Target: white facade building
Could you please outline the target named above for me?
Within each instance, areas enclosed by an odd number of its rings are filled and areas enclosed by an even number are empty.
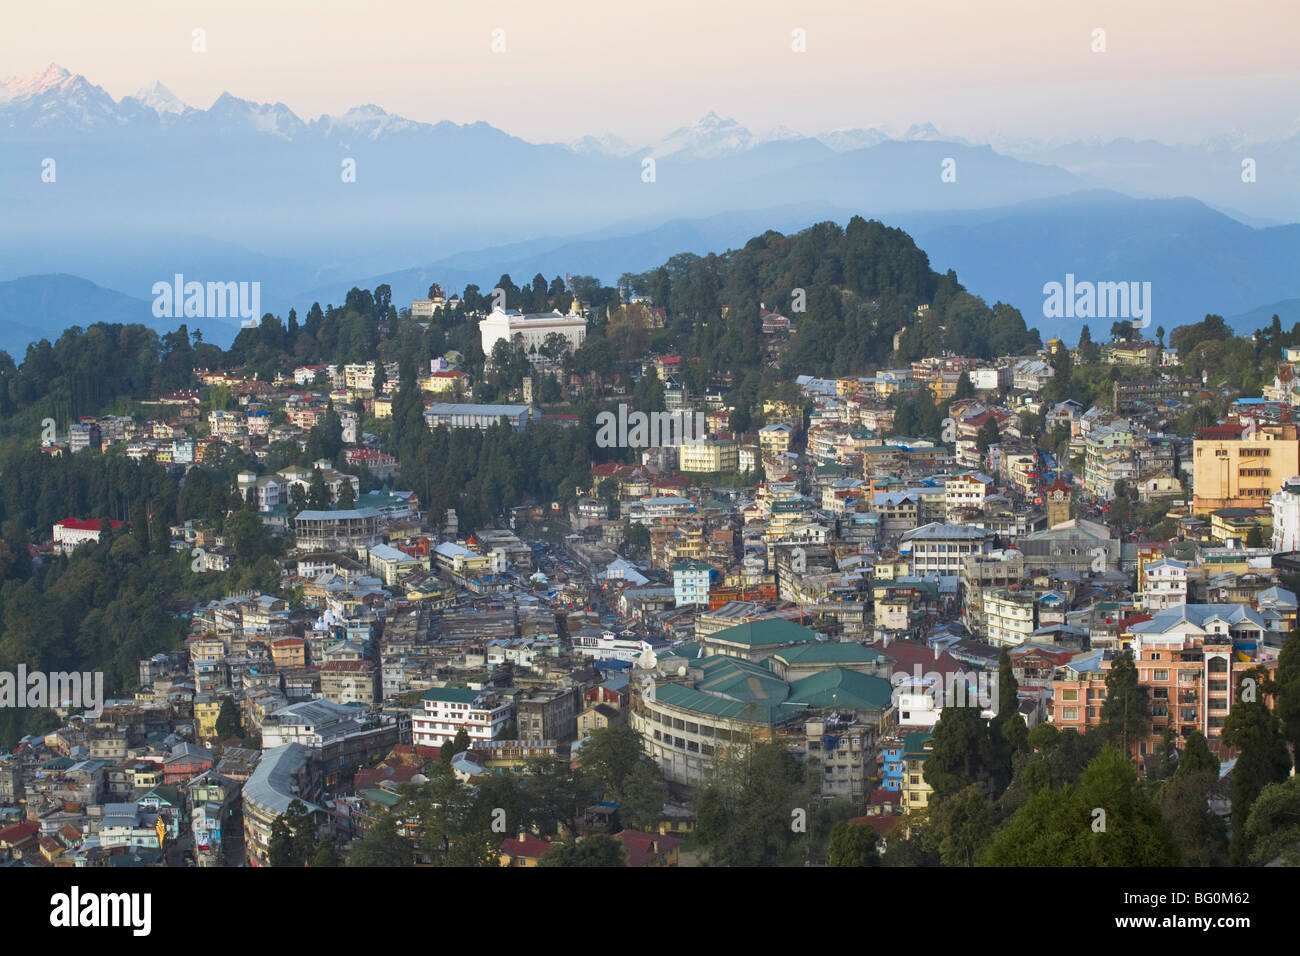
[[[570,351],[575,351],[584,343],[586,334],[586,319],[572,307],[567,315],[557,310],[549,313],[523,314],[516,310],[495,309],[479,323],[483,353],[490,358],[493,348],[497,341],[513,342],[516,335],[520,336],[525,351],[540,350],[550,334],[555,333],[563,337]]]
[[[1287,478],[1280,490],[1271,496],[1270,501],[1272,512],[1272,550],[1279,553],[1283,552],[1300,551],[1300,476]]]
[[[1144,608],[1149,614],[1168,608],[1186,604],[1188,591],[1188,565],[1175,559],[1163,558],[1145,566],[1143,570],[1144,582],[1142,598]]]
[[[465,730],[473,744],[491,741],[511,719],[513,704],[484,691],[445,687],[428,690],[422,697],[421,708],[412,714],[412,741],[414,745],[439,746],[446,741],[453,740],[461,729]]]

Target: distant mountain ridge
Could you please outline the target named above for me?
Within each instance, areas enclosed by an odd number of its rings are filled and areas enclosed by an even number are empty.
[[[184,322],[192,330],[202,330],[206,340],[228,345],[238,330],[238,320],[155,318],[152,313],[152,302],[132,297],[73,275],[47,274],[28,276],[0,283],[0,348],[8,352],[18,362],[22,361],[30,343],[45,338],[54,341],[64,329],[96,323],[141,324],[161,332],[172,331]]]
[[[1300,218],[1300,138],[1249,146],[1260,170],[1256,182],[1241,181],[1240,134],[1198,148],[1115,140],[1112,144],[1016,142],[1010,152],[954,138],[926,122],[898,131],[850,127],[813,138],[781,126],[759,135],[715,112],[646,145],[594,134],[567,144],[528,142],[485,123],[418,122],[369,104],[305,120],[282,103],[258,103],[223,92],[207,109],[194,108],[157,81],[118,101],[84,77],[53,65],[40,73],[0,81],[0,201],[7,227],[0,235],[0,281],[65,272],[146,302],[153,283],[179,272],[203,281],[259,281],[266,310],[306,307],[301,295],[365,284],[368,277],[441,271],[440,282],[492,281],[504,271],[597,274],[608,280],[683,249],[720,250],[766,228],[799,229],[821,219],[860,215],[907,228],[938,263],[1024,307],[1052,248],[1068,250],[1072,230],[1085,229],[1076,258],[1085,264],[1117,259],[1125,272],[1150,272],[1171,290],[1162,300],[1184,311],[1195,300],[1232,315],[1295,297],[1289,233],[1239,232],[1232,219],[1263,225]],[[1089,189],[1130,192],[1144,200],[1189,195],[1230,216],[1179,223],[1183,259],[1162,258],[1149,224],[1111,215],[1101,233],[1065,198]],[[47,310],[9,319],[45,335],[57,335],[63,316]],[[1236,234],[1260,257],[1242,262],[1221,240]],[[1242,282],[1223,270],[1241,267]]]

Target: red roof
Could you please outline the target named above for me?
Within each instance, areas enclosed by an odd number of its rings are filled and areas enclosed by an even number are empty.
[[[508,838],[502,841],[501,852],[511,857],[519,857],[537,859],[543,856],[554,848],[553,844],[530,835],[525,835],[524,839]]]
[[[880,837],[884,837],[895,829],[901,821],[903,816],[901,813],[883,814],[868,815],[848,820],[849,825],[861,825],[870,826]]]
[[[369,664],[365,661],[340,660],[327,662],[321,667],[322,671],[334,672],[363,671],[369,669]]]
[[[25,821],[0,830],[0,844],[15,845],[23,843],[35,836],[40,830],[40,823],[33,821]]]
[[[99,531],[102,523],[100,520],[94,519],[67,518],[57,523],[56,527],[62,527],[68,530]],[[124,523],[120,521],[110,521],[111,528],[117,529]]]
[[[897,670],[903,670],[911,674],[919,664],[923,674],[930,671],[946,674],[964,671],[966,667],[946,651],[941,651],[937,657],[932,649],[916,641],[904,640],[893,640],[886,646],[881,642],[875,642],[871,646],[895,661]]]
[[[644,866],[650,863],[658,854],[667,852],[678,846],[681,842],[678,838],[639,831],[624,829],[613,837],[625,847],[629,866]]]

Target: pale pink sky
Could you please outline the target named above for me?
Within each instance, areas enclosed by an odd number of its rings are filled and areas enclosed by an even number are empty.
[[[1198,140],[1234,129],[1258,137],[1290,135],[1300,124],[1300,4],[1293,0],[808,0],[780,3],[769,0],[573,0],[254,0],[47,0],[38,4],[5,3],[0,12],[0,74],[27,74],[56,62],[121,97],[157,79],[192,106],[207,107],[223,91],[255,101],[282,101],[306,119],[369,102],[416,120],[484,121],[533,141],[567,140],[586,133],[612,132],[635,143],[647,142],[712,110],[760,132],[781,125],[811,134],[841,128],[933,122],[946,132],[980,138],[995,134],[1042,137],[1147,136],[1168,141]],[[191,30],[206,29],[207,53],[191,52]],[[1106,53],[1092,53],[1092,30],[1106,30]],[[806,53],[791,51],[794,29],[806,30]],[[492,53],[492,30],[505,30],[506,52]]]

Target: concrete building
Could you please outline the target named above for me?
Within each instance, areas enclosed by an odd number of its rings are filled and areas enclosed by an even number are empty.
[[[1193,465],[1193,511],[1200,516],[1224,508],[1259,508],[1268,506],[1273,495],[1281,490],[1287,479],[1300,474],[1300,441],[1295,423],[1216,426],[1199,430],[1194,442]]]
[[[918,576],[933,572],[945,575],[958,575],[962,569],[964,561],[972,555],[991,552],[994,533],[988,529],[967,525],[943,524],[933,522],[904,533],[901,539],[903,546],[910,546],[912,573]]]
[[[1033,593],[1015,591],[1005,588],[994,588],[985,593],[983,604],[983,610],[986,622],[988,642],[996,646],[1014,647],[1028,642],[1035,629],[1035,604]]]
[[[674,593],[676,606],[708,605],[711,568],[706,562],[683,561],[673,565]]]
[[[1272,536],[1271,547],[1274,552],[1285,552],[1300,551],[1300,476],[1293,476],[1286,479],[1279,490],[1270,497],[1269,502],[1272,513]]]
[[[315,801],[321,799],[322,781],[312,760],[310,748],[294,742],[267,750],[242,789],[245,854],[249,866],[269,866],[269,847],[272,827],[276,819],[288,810],[292,802],[297,800],[303,803],[312,822],[322,827],[328,819],[328,812]]]
[[[679,462],[679,470],[683,472],[706,473],[734,472],[739,470],[739,451],[736,442],[730,439],[710,438],[699,442],[687,443],[678,446]]]
[[[464,729],[473,743],[492,741],[510,720],[513,712],[513,703],[487,691],[464,688],[443,687],[429,690],[421,697],[421,706],[412,713],[412,741],[414,745],[439,746],[447,740],[453,740],[460,730]]]
[[[515,431],[522,431],[530,421],[540,421],[541,413],[527,405],[498,405],[463,403],[447,403],[435,402],[428,406],[423,415],[430,430],[442,426],[450,428],[474,428],[485,429],[497,424],[505,424]]]

